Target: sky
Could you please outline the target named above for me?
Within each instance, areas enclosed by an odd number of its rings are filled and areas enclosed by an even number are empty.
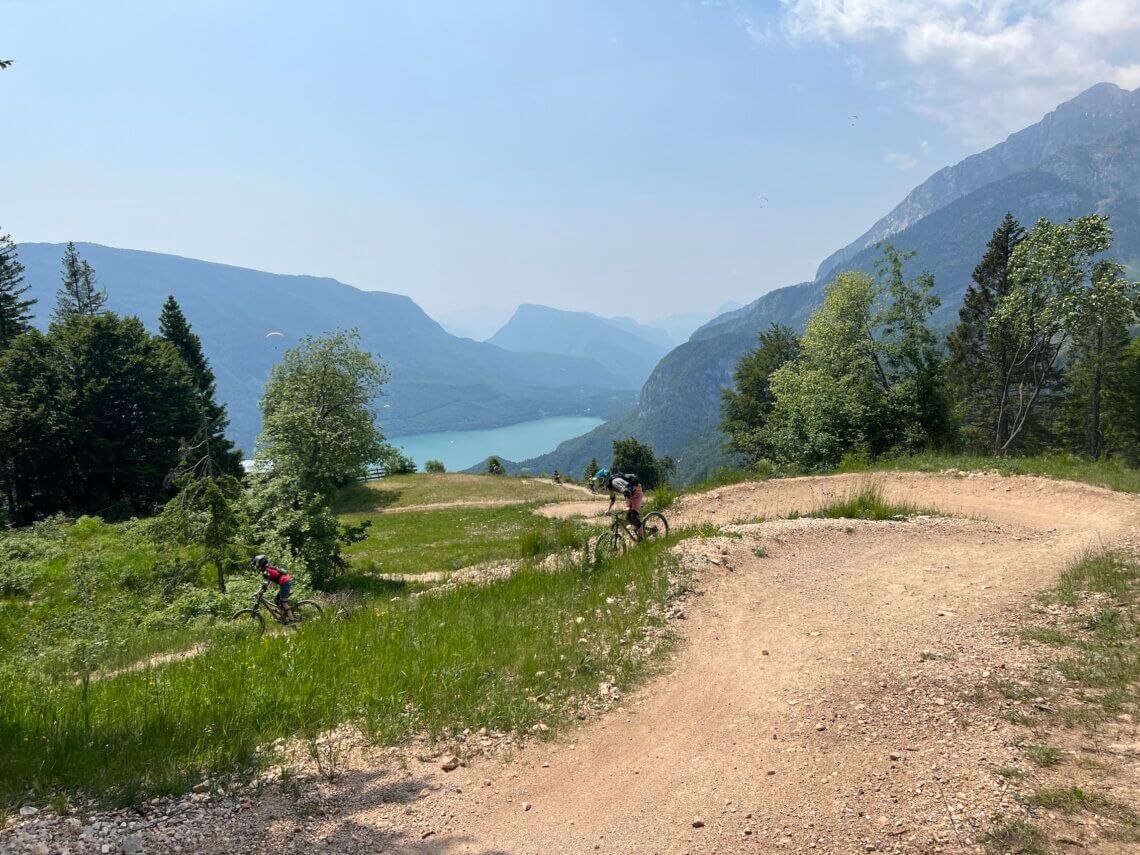
[[[649,320],[684,311],[706,311],[810,278],[821,259],[858,236],[932,172],[1004,138],[1098,81],[1140,87],[1140,0],[755,0],[516,0],[372,2],[81,0],[0,0],[0,58],[16,62],[0,74],[0,228],[18,241],[84,241],[170,253],[277,272],[331,276],[359,287],[408,294],[436,317],[478,306],[512,307],[523,301]]]

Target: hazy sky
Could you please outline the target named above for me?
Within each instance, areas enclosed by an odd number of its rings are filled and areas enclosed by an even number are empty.
[[[0,58],[17,61],[0,75],[0,227],[19,241],[75,239],[173,253],[279,272],[330,275],[360,287],[407,293],[433,314],[470,306],[531,302],[648,319],[686,310],[706,310],[810,277],[821,258],[857,236],[934,170],[998,140],[1100,79],[1140,86],[1140,0],[930,0],[773,0],[769,2],[673,0],[382,2],[0,0]]]

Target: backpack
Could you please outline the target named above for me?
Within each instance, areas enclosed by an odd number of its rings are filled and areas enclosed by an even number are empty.
[[[620,476],[628,483],[631,491],[642,484],[636,475],[627,473]]]

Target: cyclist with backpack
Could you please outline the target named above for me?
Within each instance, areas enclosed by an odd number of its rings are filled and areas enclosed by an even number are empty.
[[[606,513],[611,512],[619,493],[627,500],[627,516],[631,524],[635,529],[639,540],[644,538],[644,527],[640,514],[644,499],[644,494],[640,479],[633,473],[610,473],[608,469],[602,468],[595,474],[595,482],[609,490],[610,500]]]

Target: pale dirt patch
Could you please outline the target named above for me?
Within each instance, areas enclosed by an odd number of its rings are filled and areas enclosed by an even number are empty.
[[[691,539],[680,546],[684,563],[696,573],[696,589],[677,616],[683,643],[669,670],[609,714],[558,741],[529,745],[510,762],[478,758],[450,773],[433,763],[359,762],[339,782],[319,785],[333,813],[302,818],[278,796],[254,802],[196,836],[196,851],[227,851],[239,839],[244,851],[306,851],[315,844],[336,852],[486,853],[975,851],[991,817],[1014,806],[1014,788],[995,771],[1016,760],[1022,733],[991,705],[971,698],[970,689],[992,675],[1026,668],[1030,654],[1011,633],[1033,593],[1053,583],[1061,569],[1091,546],[1140,546],[1140,500],[1100,488],[1045,479],[887,473],[740,484],[681,499],[669,515],[675,527],[706,521],[728,526],[734,535]],[[810,510],[869,481],[881,484],[888,498],[957,515],[875,523],[843,520],[785,520],[763,524],[751,522]],[[1088,837],[1092,851],[1125,851]]]

